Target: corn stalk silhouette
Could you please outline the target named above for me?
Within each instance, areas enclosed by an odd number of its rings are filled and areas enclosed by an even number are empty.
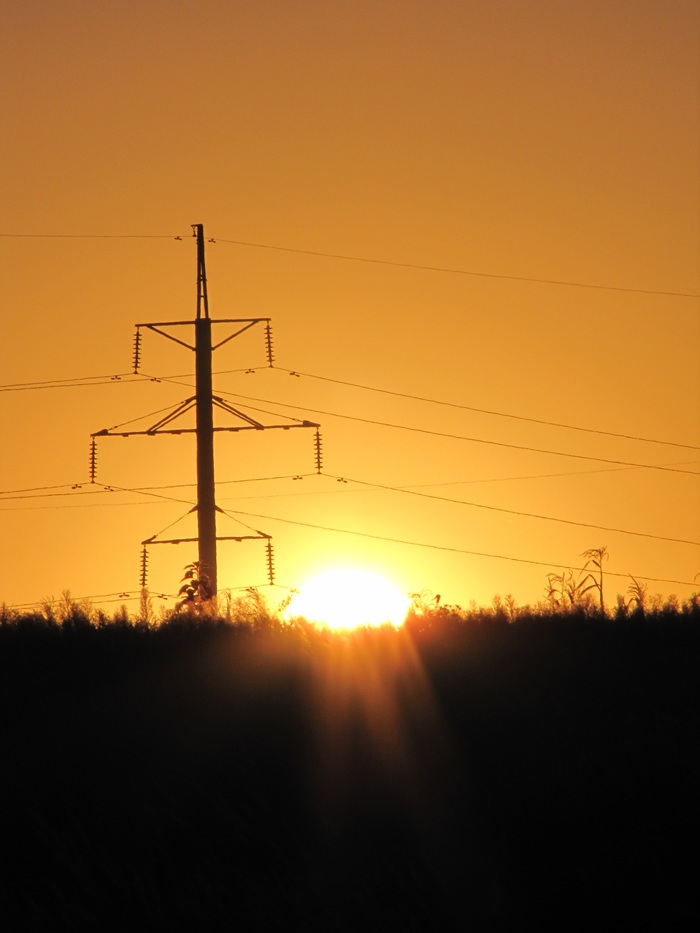
[[[630,607],[635,604],[637,609],[643,614],[647,604],[647,594],[648,588],[646,584],[640,582],[630,574],[633,583],[629,585],[627,592],[629,599],[627,606]]]
[[[595,572],[589,571],[583,582],[590,579],[590,583],[585,587],[584,592],[594,589],[598,590],[601,613],[605,615],[605,610],[603,586],[603,562],[609,558],[606,546],[598,548],[592,548],[585,551],[580,555],[587,559],[583,569],[584,572],[591,566]]]
[[[560,574],[554,573],[547,574],[546,596],[552,608],[564,608],[588,605],[590,599],[588,595],[596,591],[598,595],[601,613],[605,614],[603,561],[608,559],[607,547],[594,548],[584,551],[581,556],[587,559],[582,569],[576,575],[572,569],[564,571]]]

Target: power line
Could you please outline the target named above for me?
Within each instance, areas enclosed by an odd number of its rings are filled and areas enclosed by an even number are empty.
[[[90,603],[103,604],[127,601],[131,602],[142,599],[142,593],[131,594],[128,590],[117,593],[74,597],[70,596],[71,603],[81,604]],[[271,584],[266,580],[265,582],[252,586],[245,585],[225,588],[225,592],[247,591],[251,589],[273,588],[291,590],[295,588],[277,583]],[[20,604],[9,604],[8,608],[15,610],[31,609],[51,602],[55,603],[61,600],[51,600],[41,599],[33,602]],[[147,591],[150,599],[176,599],[178,595]]]
[[[52,492],[32,494],[0,494],[0,503],[20,499],[36,499],[68,497],[77,497],[82,498],[96,496],[116,492],[125,492],[154,497],[162,500],[194,505],[192,501],[166,495],[152,491],[151,489],[185,488],[194,484],[177,484],[172,486],[135,488],[123,487],[109,484],[85,482],[71,487],[71,491],[63,492]],[[83,486],[100,488],[89,488],[83,491],[77,491]],[[61,488],[63,487],[36,487],[40,489]]]
[[[474,277],[610,291],[672,297],[693,298],[700,298],[700,294],[666,290],[657,290],[607,285],[569,280],[565,280],[497,273],[493,273],[450,267],[435,266],[408,262],[402,262],[348,254],[342,254],[225,238],[209,237],[209,242],[277,251],[355,262]],[[169,234],[78,234],[10,233],[0,233],[1,238],[32,239],[157,239],[182,240],[184,236]]]
[[[71,484],[65,484],[0,491],[0,502],[7,501],[17,498],[24,499],[47,498],[65,496],[74,496],[83,497],[93,495],[102,495],[106,493],[118,491],[127,491],[137,494],[148,495],[160,490],[196,488],[196,483],[180,483],[154,486],[138,487],[127,489],[110,485],[86,482]],[[319,475],[314,473],[245,478],[217,481],[217,485],[224,485],[298,479]],[[52,490],[69,490],[65,492],[56,492]],[[94,489],[95,485],[103,488]]]
[[[418,491],[410,489],[368,482],[323,473],[330,478],[386,491],[391,491],[419,497],[513,515],[597,530],[653,539],[663,541],[700,547],[700,542],[605,526],[549,516],[467,501]]]
[[[134,382],[144,381],[144,379],[131,373],[69,379],[62,379],[0,385],[0,391],[6,392],[13,391],[25,391],[64,388],[77,388],[118,383],[128,384]]]
[[[120,599],[133,599],[140,598],[140,596],[131,596],[129,592],[124,591],[107,594],[100,594],[93,596],[82,596],[76,597],[70,596],[71,603],[77,604],[84,603],[88,601],[96,601],[111,602],[113,597]],[[30,603],[16,604],[9,606],[13,609],[22,609],[31,608],[46,604],[55,604],[61,600],[49,599],[41,599]]]
[[[410,400],[423,402],[486,415],[603,436],[692,450],[700,450],[700,446],[586,427],[493,410],[385,389],[281,367],[273,367],[279,371],[294,376],[304,377]],[[193,388],[194,383],[177,381],[187,377],[191,374],[175,374],[167,376],[156,376],[143,373],[123,373],[114,375],[92,376],[0,385],[0,391],[15,391],[71,387],[88,387],[122,381],[126,383],[144,381],[159,382]],[[224,375],[270,369],[266,366],[219,371],[214,375]],[[119,427],[140,420],[136,418],[113,427]],[[152,415],[167,410],[167,407],[152,413]],[[278,414],[261,409],[256,409],[264,413]],[[139,418],[146,418],[150,415],[144,415]]]
[[[478,479],[455,480],[402,485],[399,489],[412,489],[467,485],[489,484],[494,483],[524,481],[534,479],[546,479],[579,476],[589,476],[603,473],[622,472],[637,469],[637,467],[610,467],[590,470],[583,470],[549,473],[541,473],[516,476],[496,477],[489,477]],[[290,494],[272,494],[276,497],[284,495],[304,495],[343,494],[351,491],[341,489],[321,493],[317,491],[301,492]],[[270,477],[264,479],[300,479],[319,475],[314,473],[298,474],[291,476]],[[234,483],[256,481],[249,479],[241,480],[217,480],[217,485],[224,485]],[[700,462],[696,460],[682,461],[663,465],[695,464]],[[145,487],[155,489],[168,487]],[[258,498],[265,498],[268,496],[259,496]]]
[[[493,483],[521,481],[533,479],[545,479],[575,476],[584,476],[614,472],[622,472],[637,469],[636,467],[612,467],[589,470],[584,470],[550,473],[531,474],[519,476],[495,477],[479,479],[459,480],[401,485],[398,489],[405,490],[451,486],[489,484]],[[337,489],[320,491],[316,490],[291,493],[279,493],[251,496],[247,495],[234,497],[228,499],[259,499],[327,495],[355,494],[364,490]],[[316,473],[307,473],[290,478],[299,479],[319,475]],[[217,481],[217,485],[238,482],[238,480]],[[681,461],[681,463],[696,463],[700,461]],[[372,492],[370,488],[364,492]],[[247,479],[240,482],[249,482]],[[279,477],[288,479],[290,477]]]
[[[31,492],[26,494],[22,493],[17,494],[7,493],[0,494],[0,503],[8,501],[18,500],[39,499],[70,497],[88,497],[101,494],[106,490],[92,490],[78,491],[83,486],[89,486],[89,483],[81,483],[71,487],[70,491],[62,492],[43,492],[45,493]]]
[[[36,387],[47,385],[81,382],[86,382],[90,380],[107,379],[114,380],[118,380],[124,376],[132,375],[129,373],[122,373],[120,374],[101,374],[93,376],[73,377],[58,379],[43,380],[18,383],[7,384],[0,386],[0,388],[7,389],[13,388]]]
[[[116,593],[106,594],[100,594],[88,596],[69,597],[72,604],[99,603],[108,603],[141,600],[141,594],[139,593],[133,595],[127,590]],[[60,603],[60,600],[50,599],[41,599],[33,602],[20,604],[10,604],[9,608],[15,610],[31,609],[49,603]],[[153,598],[166,599],[177,598],[169,594],[148,592],[149,597]]]
[[[489,477],[479,479],[457,480],[402,485],[397,489],[411,489],[507,482],[594,475],[602,473],[619,472],[638,469],[633,467],[616,467],[549,473],[528,474],[519,476]],[[5,490],[0,490],[0,502],[17,497],[30,499],[47,497],[47,493],[56,490],[69,490],[58,495],[69,495],[84,496],[93,492],[101,494],[107,491],[114,491],[113,487],[93,491],[88,487],[95,485],[87,481]],[[306,473],[217,480],[217,486],[287,480],[297,480],[317,476],[316,471]],[[134,493],[195,488],[196,483],[174,483],[133,488]],[[659,465],[670,466],[682,464],[694,464],[700,462],[694,460]],[[310,495],[331,494],[314,491],[292,494],[294,495]],[[347,493],[349,490],[332,490],[333,494]],[[21,495],[39,492],[39,495]],[[89,488],[83,492],[79,491],[84,487]]]
[[[551,561],[547,562],[470,550],[403,539],[323,525],[232,509],[220,509],[223,513],[246,527],[250,527],[237,516],[242,516],[258,518],[315,529],[424,548],[528,564],[538,566],[567,568],[566,564]],[[698,543],[611,528],[567,520],[504,509],[419,493],[412,493],[431,498],[493,510],[569,524],[609,531],[616,531],[621,533],[697,545]],[[189,501],[148,490],[144,488],[130,488],[104,485],[100,492],[127,492],[149,496],[161,500],[192,505]],[[694,586],[693,582],[650,577],[637,575],[638,579],[652,582]],[[398,487],[391,487],[355,480],[349,481],[359,485],[399,492],[412,492]],[[630,574],[623,574],[606,571],[609,576],[627,578]],[[73,493],[58,494],[61,495],[76,495]],[[59,487],[36,487],[45,489]],[[149,504],[141,502],[132,504]],[[323,474],[331,478],[331,474]],[[97,597],[85,597],[92,599]],[[584,568],[573,568],[579,570]]]
[[[580,522],[466,501],[449,497],[414,491],[417,487],[405,486],[400,487],[368,482],[345,477],[337,477],[330,474],[322,474],[328,477],[366,487],[367,491],[389,491],[415,495],[424,498],[521,516],[601,530],[696,546],[700,546],[698,542]],[[183,488],[192,488],[193,483],[131,488],[108,486],[100,489],[80,491],[77,486],[66,492],[44,492],[36,494],[5,495],[0,498],[0,503],[15,500],[73,497],[83,498],[118,491],[127,491],[134,494],[151,495],[157,490]],[[233,500],[254,499],[287,498],[293,496],[325,495],[346,493],[351,490],[328,490],[321,492],[316,490],[302,493],[280,493],[252,496],[235,496]],[[134,502],[79,504],[29,507],[29,511],[45,508],[75,508],[137,506],[157,503],[138,501]],[[294,477],[284,476],[222,481],[218,485],[276,480],[299,479],[318,475],[315,473],[294,475]],[[18,506],[3,508],[0,504],[0,511],[28,510]],[[435,484],[418,484],[424,487],[446,485],[455,483]],[[166,501],[185,501],[159,496]]]
[[[418,491],[414,488],[393,486],[326,474],[322,474],[327,477],[375,490],[396,492],[413,495],[423,498],[468,506],[480,509],[581,527],[694,546],[700,546],[700,542],[577,521],[467,501]],[[102,495],[107,492],[128,492],[152,497],[165,501],[192,504],[187,500],[160,494],[155,490],[179,488],[189,488],[194,484],[173,484],[165,486],[130,488],[99,484],[102,488],[82,491],[82,484],[74,484],[69,491],[59,492],[45,490],[67,489],[67,486],[37,487],[3,494],[0,502],[16,500],[77,496],[81,498],[87,496]],[[225,481],[221,484],[256,482],[272,480],[289,480],[289,475]],[[243,497],[248,499],[253,498],[280,498],[289,497],[289,492],[267,496]],[[136,502],[134,503],[114,503],[111,505],[144,505],[149,503]],[[91,507],[92,503],[88,505],[57,506],[53,507]],[[18,507],[2,508],[1,511],[22,510]],[[317,474],[303,474],[292,478],[296,479]],[[317,491],[301,495],[318,495]],[[93,503],[102,506],[108,503]],[[426,486],[443,484],[422,484]]]
[[[414,486],[392,486],[324,473],[324,476],[363,487],[365,491],[388,491],[409,494],[436,501],[440,501],[557,523],[693,546],[700,546],[700,542],[577,521],[515,510],[416,491],[419,488],[462,484],[458,482],[418,484]],[[80,487],[76,485],[69,492],[16,495],[6,494],[0,499],[0,503],[6,501],[70,496],[81,498],[118,491],[144,495],[153,495],[157,490],[193,488],[194,484],[183,483],[148,487],[125,488],[109,486],[96,490],[78,491]],[[107,507],[130,507],[159,504],[151,501],[141,501],[131,502],[110,502],[32,506],[26,507],[18,506],[4,507],[0,505],[0,511],[17,511],[53,509]],[[291,493],[287,492],[252,496],[248,495],[229,497],[232,501],[283,498],[302,496],[345,494],[364,491],[360,490],[328,490]],[[293,475],[219,481],[218,485],[225,485],[267,481],[296,480],[319,475],[315,473]],[[163,496],[157,496],[162,501],[186,501]],[[52,489],[65,487],[37,487],[37,489]],[[544,474],[554,476],[563,474]]]
[[[490,477],[478,479],[458,480],[435,483],[411,484],[403,488],[413,488],[480,484],[519,481],[534,479],[542,479],[559,478],[575,476],[586,476],[604,473],[621,472],[637,469],[639,467],[609,467],[589,470],[582,470],[548,473],[529,474],[517,476],[497,477]],[[659,464],[663,466],[689,465],[700,463],[697,459],[689,461],[681,461],[668,464]]]
[[[143,489],[139,489],[109,485],[104,487],[107,491],[115,491],[146,495],[159,499],[181,503],[192,506],[190,512],[195,511],[198,504],[187,500],[165,495],[155,492],[150,492]],[[247,528],[253,530],[262,535],[263,533],[257,529],[253,529],[240,519],[236,518],[234,514],[227,516]],[[216,508],[224,514],[228,514],[225,510]]]
[[[154,501],[134,501],[130,502],[102,502],[63,504],[48,504],[32,506],[16,506],[4,507],[0,506],[0,512],[21,511],[57,510],[66,509],[107,508],[114,508],[144,506],[153,506],[162,504]]]
[[[196,507],[196,503],[189,500],[163,494],[142,489],[138,489],[98,483],[106,491],[126,492],[134,494],[140,494],[152,497],[166,501],[171,501]]]
[[[213,241],[227,244],[294,253],[320,257],[426,271],[495,279],[611,291],[686,298],[700,298],[700,294],[604,285],[574,281],[481,272],[456,268],[433,266],[414,263],[393,261],[354,255],[340,254],[245,241],[213,237]]]
[[[552,561],[541,561],[491,553],[474,551],[453,547],[384,536],[342,528],[316,524],[295,520],[235,510],[222,510],[226,512],[231,512],[257,518],[305,527],[318,530],[344,534],[353,536],[423,548],[507,561],[551,568],[571,569],[582,571],[587,568],[580,567],[572,568],[568,564]],[[674,580],[635,575],[636,579],[649,582],[664,583],[687,586],[697,586],[695,582]],[[627,579],[631,575],[608,571],[604,571],[607,576],[619,577]]]
[[[136,374],[132,372],[127,373],[111,374],[48,380],[40,380],[21,383],[15,383],[0,385],[0,391],[21,391],[78,387],[89,387],[117,383],[128,384],[136,382],[165,382],[194,388],[194,383],[179,383],[174,380],[191,377],[190,373],[159,377],[140,372]],[[259,370],[268,370],[269,366],[258,366],[223,371],[227,374],[247,373]]]
[[[700,472],[655,464],[644,464],[635,462],[585,455],[495,441],[417,427],[370,419],[315,408],[228,392],[219,393],[234,398],[278,405],[371,425],[386,427],[450,439],[458,440],[517,450],[603,463],[612,465],[664,471],[699,476]]]
[[[19,233],[0,233],[0,237],[5,238],[48,239],[159,239],[182,240],[183,236],[168,234],[157,235],[137,234],[56,234],[34,233],[23,234]]]
[[[698,446],[606,431],[483,409],[435,399],[398,392],[283,368],[278,369],[291,375],[296,375],[419,401],[517,420],[601,435],[693,450],[700,450]],[[93,385],[125,380],[126,384],[136,381],[160,382],[192,388],[194,384],[176,381],[186,377],[190,374],[177,374],[170,376],[157,376],[142,374],[132,379],[133,374],[127,373],[107,377],[99,376],[31,383],[19,383],[0,386],[0,391],[81,386],[88,387]],[[363,419],[337,413],[313,410],[322,414],[407,430],[421,431],[475,442],[497,444],[495,442],[434,432],[424,429]],[[588,457],[582,457],[590,460],[620,464],[625,469],[663,469],[697,475],[697,471],[673,470],[673,464],[639,464]],[[222,391],[221,394],[246,400],[261,401],[309,411],[308,406],[299,406]],[[529,477],[476,480],[468,482],[497,482],[509,479],[523,479],[553,476],[578,475],[577,471],[569,473],[541,474]],[[220,371],[215,375],[223,375],[243,372],[247,373],[258,369],[269,370],[268,366]],[[582,458],[578,455],[525,447],[516,449],[530,450],[577,458]],[[166,410],[167,407],[112,427],[121,427]],[[278,415],[268,409],[254,409],[263,413]],[[93,380],[104,379],[109,381],[100,383]],[[578,471],[582,473],[607,471]],[[693,464],[698,461],[686,461]]]
[[[73,484],[62,484],[41,486],[10,490],[4,491],[0,491],[0,496],[23,493],[39,492],[48,490],[65,489],[76,489],[83,485],[82,483],[77,483]]]
[[[169,405],[162,408],[138,416],[132,419],[113,425],[105,430],[110,431],[115,431],[119,429],[154,416],[168,411],[172,411],[173,405]]]
[[[424,402],[482,414],[581,432],[655,444],[695,450],[700,450],[700,446],[673,442],[627,434],[614,432],[523,416],[471,406],[374,387],[337,379],[279,367],[275,367],[291,375],[300,376],[365,390],[411,400]]]

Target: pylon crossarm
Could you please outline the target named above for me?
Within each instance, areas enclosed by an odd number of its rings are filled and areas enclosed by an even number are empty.
[[[113,436],[126,437],[134,435],[152,435],[158,433],[171,433],[178,434],[186,432],[188,429],[181,429],[170,431],[162,431],[161,428],[175,420],[183,414],[195,406],[195,398],[193,397],[183,402],[173,411],[150,427],[142,430],[124,432],[113,429],[105,429],[91,434],[91,438],[106,436]],[[195,429],[189,429],[191,431],[195,431]]]
[[[212,319],[212,324],[227,324],[248,323],[252,324],[271,321],[271,317],[260,317],[258,318],[234,319]]]
[[[158,421],[144,432],[149,434],[156,433],[164,426],[171,423],[185,413],[190,410],[195,406],[196,401],[196,397],[190,397],[181,403],[171,412]]]
[[[250,426],[228,426],[214,427],[214,432],[235,432],[251,430],[257,430],[280,429],[286,430],[300,428],[318,427],[315,424],[308,422],[303,423],[283,424],[254,424]],[[183,429],[179,431],[167,432],[160,433],[188,433],[188,429]],[[193,431],[196,429],[190,429]]]
[[[231,414],[257,429],[263,429],[264,425],[256,420],[251,416],[236,408],[217,396],[212,396],[212,404],[218,408]]]
[[[108,436],[120,437],[143,436],[170,435],[197,434],[197,428],[177,428],[173,429],[158,429],[157,431],[152,429],[137,431],[122,432],[110,431],[106,429],[91,436],[95,437]],[[246,431],[256,431],[274,429],[288,430],[298,428],[312,427],[316,425],[304,424],[273,424],[271,425],[249,426],[225,426],[212,428],[215,433],[226,432],[234,433]]]
[[[262,426],[264,430],[271,429],[281,429],[286,430],[298,428],[317,428],[320,426],[312,422],[305,421],[300,423],[284,424],[267,424]]]
[[[136,326],[147,328],[188,349],[194,351],[195,347],[185,341],[179,339],[170,334],[165,331],[160,329],[160,326],[174,326],[178,324],[189,323],[191,322],[164,322],[159,326],[152,324],[140,324]]]
[[[254,318],[218,319],[211,319],[212,324],[227,324],[250,323],[270,322],[272,319],[269,317],[257,317]],[[181,320],[177,321],[153,322],[138,323],[134,326],[138,328],[143,327],[187,326],[192,326],[192,320],[186,321]]]
[[[256,420],[251,416],[231,405],[219,396],[212,396],[212,403],[217,407],[239,418],[257,430],[263,430],[269,428],[280,428],[285,429],[295,427],[312,427],[317,428],[321,425],[305,420],[301,421],[296,420],[292,423],[288,424],[279,424],[267,425]],[[236,430],[235,428],[215,427],[214,430]]]
[[[212,352],[257,324],[266,319],[256,319],[250,321],[236,331],[212,346]],[[214,321],[211,323],[225,323],[222,321],[216,322]]]
[[[102,432],[98,432],[97,436],[109,436],[120,437],[143,436],[168,435],[180,435],[188,433],[196,434],[196,428],[180,428],[167,430],[160,429],[158,430],[150,429],[138,431],[120,432],[106,430]]]
[[[169,544],[192,543],[200,541],[198,537],[186,537],[188,538],[169,539],[157,540],[147,539],[143,544],[148,546],[162,544]],[[240,542],[246,540],[252,540],[269,539],[269,535],[261,535],[216,536],[216,541],[235,541]]]
[[[192,320],[184,321],[180,320],[180,321],[153,322],[141,323],[134,325],[138,328],[145,327],[149,328],[171,326],[192,326]]]

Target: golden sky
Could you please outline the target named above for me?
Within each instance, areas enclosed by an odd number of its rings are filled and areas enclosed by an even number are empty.
[[[129,372],[134,323],[194,317],[196,264],[190,224],[205,224],[211,317],[270,316],[273,321],[277,370],[223,373],[214,379],[217,392],[266,400],[249,404],[322,423],[325,476],[291,477],[314,472],[313,435],[304,431],[217,435],[218,504],[274,537],[277,582],[296,587],[315,572],[347,562],[387,574],[404,591],[430,590],[461,606],[511,592],[520,604],[541,599],[548,570],[578,566],[585,548],[609,547],[610,595],[627,590],[627,574],[652,578],[650,592],[690,594],[700,559],[700,540],[700,60],[700,7],[695,0],[493,0],[456,3],[452,0],[249,0],[101,0],[4,0],[0,52],[3,72],[1,178],[3,315],[2,386],[107,375],[92,386],[3,390],[0,397],[6,451],[0,471],[1,600],[23,605],[69,588],[76,597],[138,591],[140,542],[188,512],[194,489],[159,490],[180,502],[86,486],[90,433],[176,403],[192,392],[185,384],[108,379]],[[106,439],[99,444],[99,482],[129,489],[194,483],[194,443],[186,438]],[[264,548],[254,542],[220,546],[220,587],[265,583]],[[192,373],[192,354],[151,334],[143,340],[143,371],[159,377]],[[197,556],[186,545],[151,549],[149,584],[155,592],[175,593],[183,566]],[[214,370],[241,370],[266,364],[261,333],[222,346]],[[221,516],[218,532],[234,535],[242,526]],[[409,399],[407,395],[465,406],[475,411]],[[397,392],[387,395],[314,377]],[[195,533],[192,515],[173,532]],[[585,427],[576,431],[523,419]],[[623,464],[673,465],[664,471]]]

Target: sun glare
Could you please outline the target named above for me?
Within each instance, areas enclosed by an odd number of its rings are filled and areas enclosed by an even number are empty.
[[[350,629],[362,626],[377,626],[388,623],[396,627],[403,623],[411,600],[384,578],[376,574],[356,569],[337,569],[322,573],[307,582],[293,599],[287,611],[290,617],[301,616],[312,622],[325,625],[333,629]]]

